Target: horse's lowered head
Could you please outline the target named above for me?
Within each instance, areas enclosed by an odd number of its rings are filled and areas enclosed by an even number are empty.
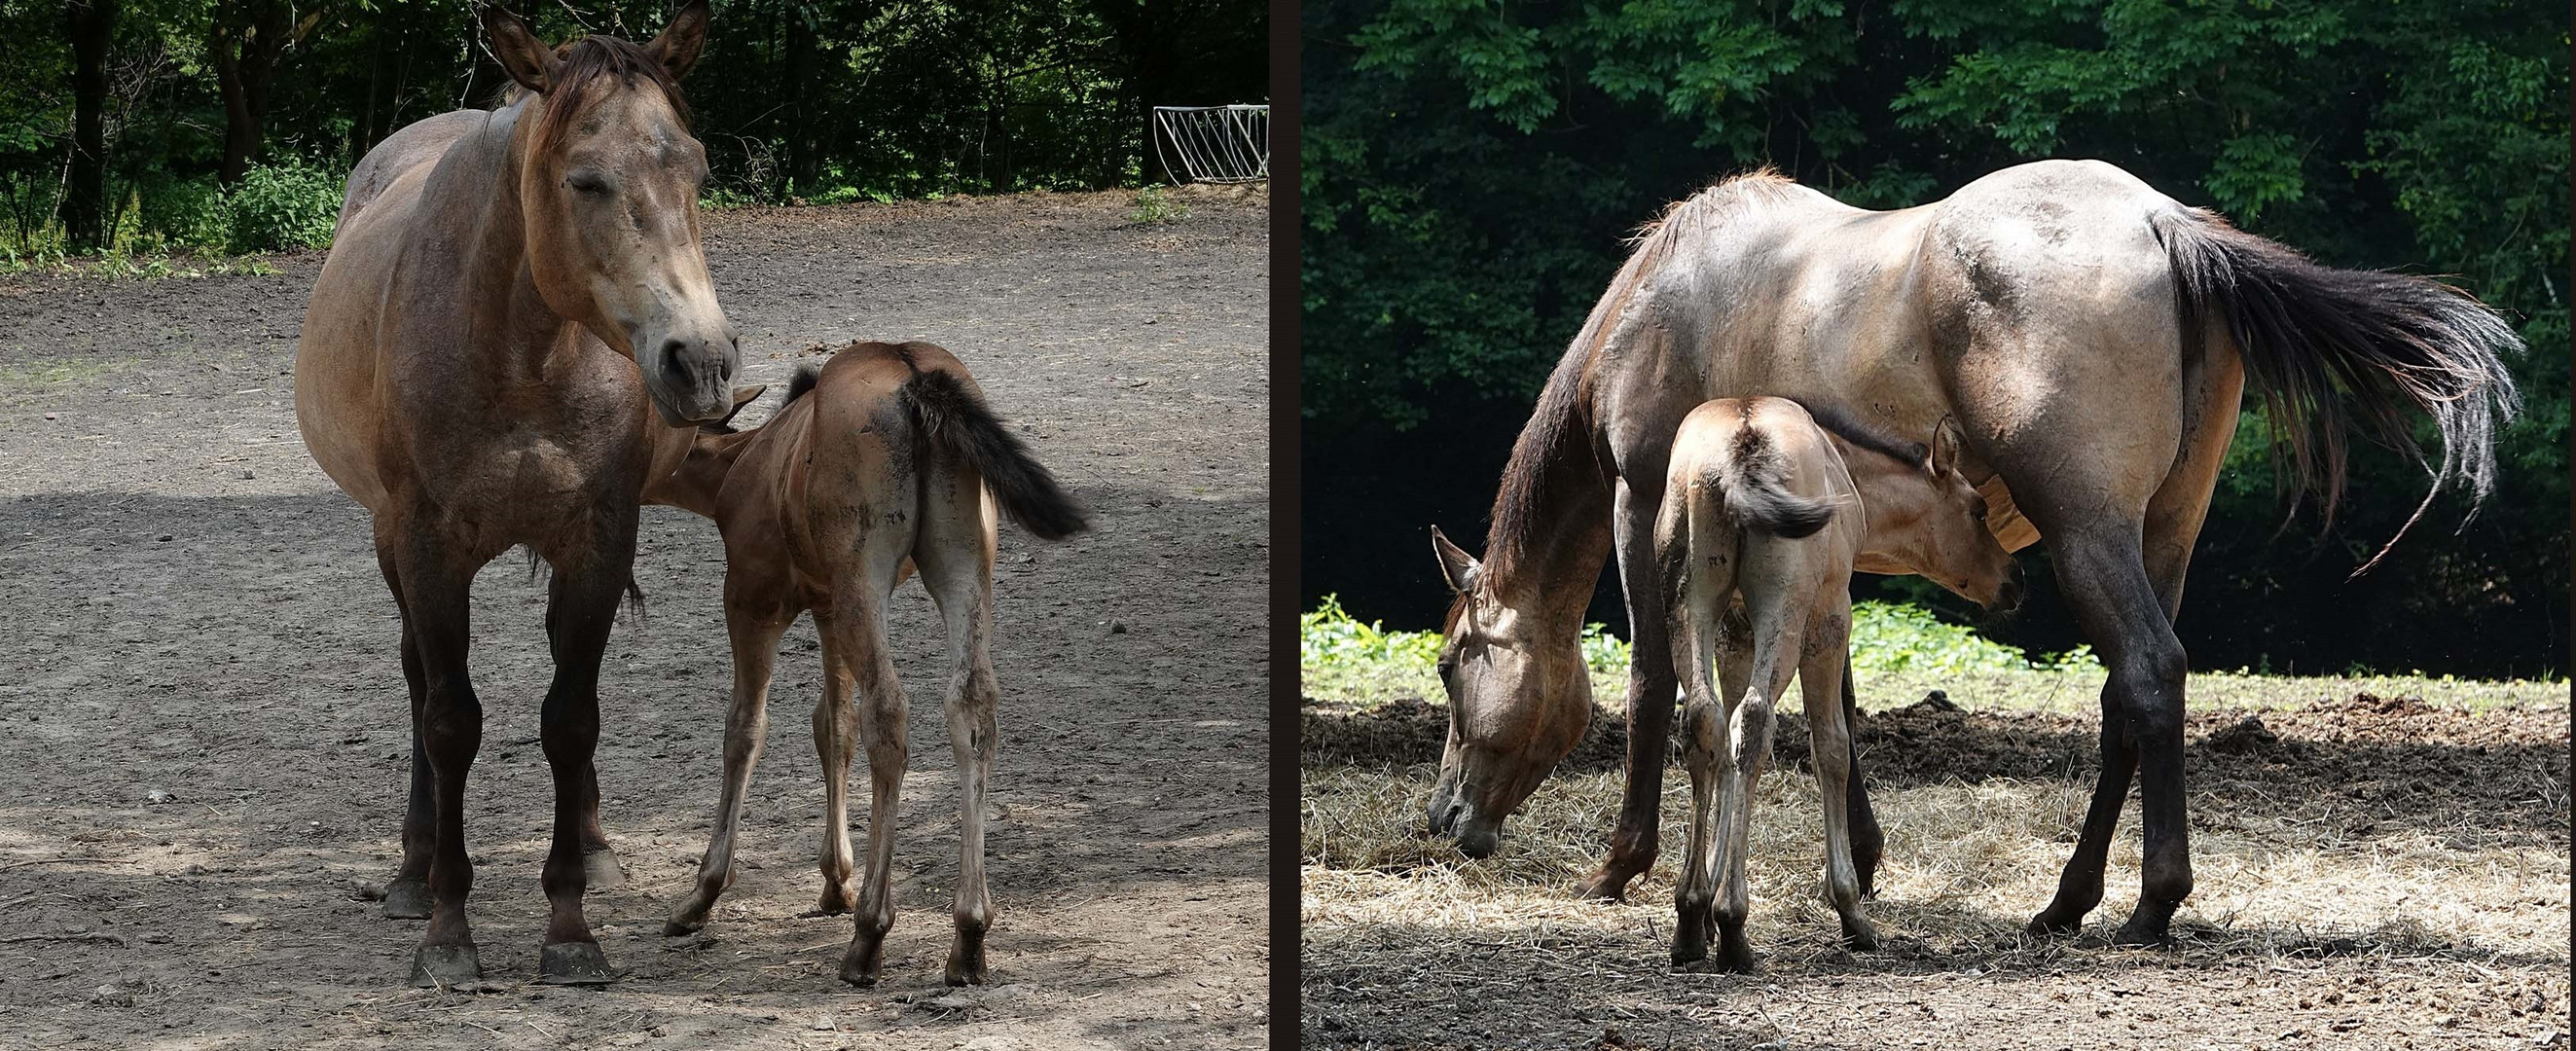
[[[1856,488],[1863,494],[1867,534],[1853,568],[1863,572],[1893,575],[1915,574],[1998,614],[2017,608],[2026,591],[2020,567],[1989,527],[1987,498],[1958,469],[1962,437],[1955,423],[1945,418],[1936,428],[1931,445],[1891,450],[1881,442],[1863,444],[1829,425]]]
[[[701,52],[709,20],[706,0],[690,0],[658,37],[643,45],[595,34],[552,49],[540,43],[521,20],[493,6],[483,12],[494,55],[516,83],[530,93],[513,145],[528,270],[545,305],[637,363],[650,401],[672,427],[724,419],[733,407],[731,382],[739,365],[738,335],[718,305],[702,249],[697,201],[708,172],[705,150],[689,131],[687,108],[676,83]]]
[[[1438,670],[1449,701],[1450,731],[1428,811],[1432,832],[1453,834],[1468,857],[1488,857],[1497,847],[1501,825],[1579,741],[1592,714],[1590,680],[1579,642],[1581,608],[1590,595],[1510,595],[1484,575],[1484,566],[1432,529],[1435,553],[1455,596],[1448,615]],[[1565,601],[1577,604],[1571,611],[1552,607]]]

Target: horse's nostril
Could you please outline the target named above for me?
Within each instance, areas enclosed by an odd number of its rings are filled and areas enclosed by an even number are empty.
[[[661,347],[662,362],[666,374],[683,387],[692,383],[692,371],[685,356],[686,342],[674,337],[665,341]]]

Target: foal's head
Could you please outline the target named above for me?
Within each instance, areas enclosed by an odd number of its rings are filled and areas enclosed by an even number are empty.
[[[690,0],[658,37],[643,45],[595,34],[554,49],[540,44],[522,21],[494,7],[484,12],[494,54],[516,83],[531,93],[515,144],[529,272],[547,306],[637,362],[650,399],[665,422],[675,426],[725,418],[731,406],[731,380],[738,366],[737,335],[717,304],[700,241],[697,200],[708,171],[704,149],[688,130],[686,106],[675,83],[698,57],[709,20],[705,0]]]
[[[1937,428],[1931,445],[1918,455],[1893,455],[1878,449],[1853,449],[1849,439],[1838,433],[1855,486],[1863,493],[1867,535],[1855,568],[1870,573],[1921,575],[1950,591],[1994,611],[2016,609],[2025,591],[2020,567],[1988,527],[1986,498],[1959,472],[1957,463],[1962,437],[1955,424],[1945,419]]]

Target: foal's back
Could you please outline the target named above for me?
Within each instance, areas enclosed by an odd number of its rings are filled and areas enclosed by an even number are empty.
[[[1865,529],[1855,485],[1827,434],[1799,403],[1781,397],[1711,399],[1687,415],[1676,436],[1668,469],[1665,503],[1658,530],[1670,585],[1694,577],[1722,592],[1765,588],[1795,590],[1841,587],[1859,554]]]

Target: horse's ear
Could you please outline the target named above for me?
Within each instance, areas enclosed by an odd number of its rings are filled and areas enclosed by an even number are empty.
[[[749,404],[761,396],[766,390],[765,383],[736,389],[733,393],[733,401],[731,409],[724,418],[723,422],[730,425],[732,419]]]
[[[1964,436],[1952,417],[1944,416],[1938,425],[1930,447],[1927,465],[1930,471],[1937,476],[1946,476],[1956,469],[1958,456]]]
[[[709,20],[708,0],[690,0],[681,6],[665,29],[647,45],[646,50],[663,64],[673,80],[679,80],[696,61],[704,44]]]
[[[1481,574],[1481,563],[1448,540],[1438,527],[1433,526],[1430,531],[1436,555],[1442,567],[1444,575],[1454,592],[1463,594],[1473,589]]]
[[[482,8],[482,17],[490,42],[491,53],[515,82],[535,93],[542,94],[547,90],[561,61],[555,51],[539,42],[524,22],[497,5]]]

